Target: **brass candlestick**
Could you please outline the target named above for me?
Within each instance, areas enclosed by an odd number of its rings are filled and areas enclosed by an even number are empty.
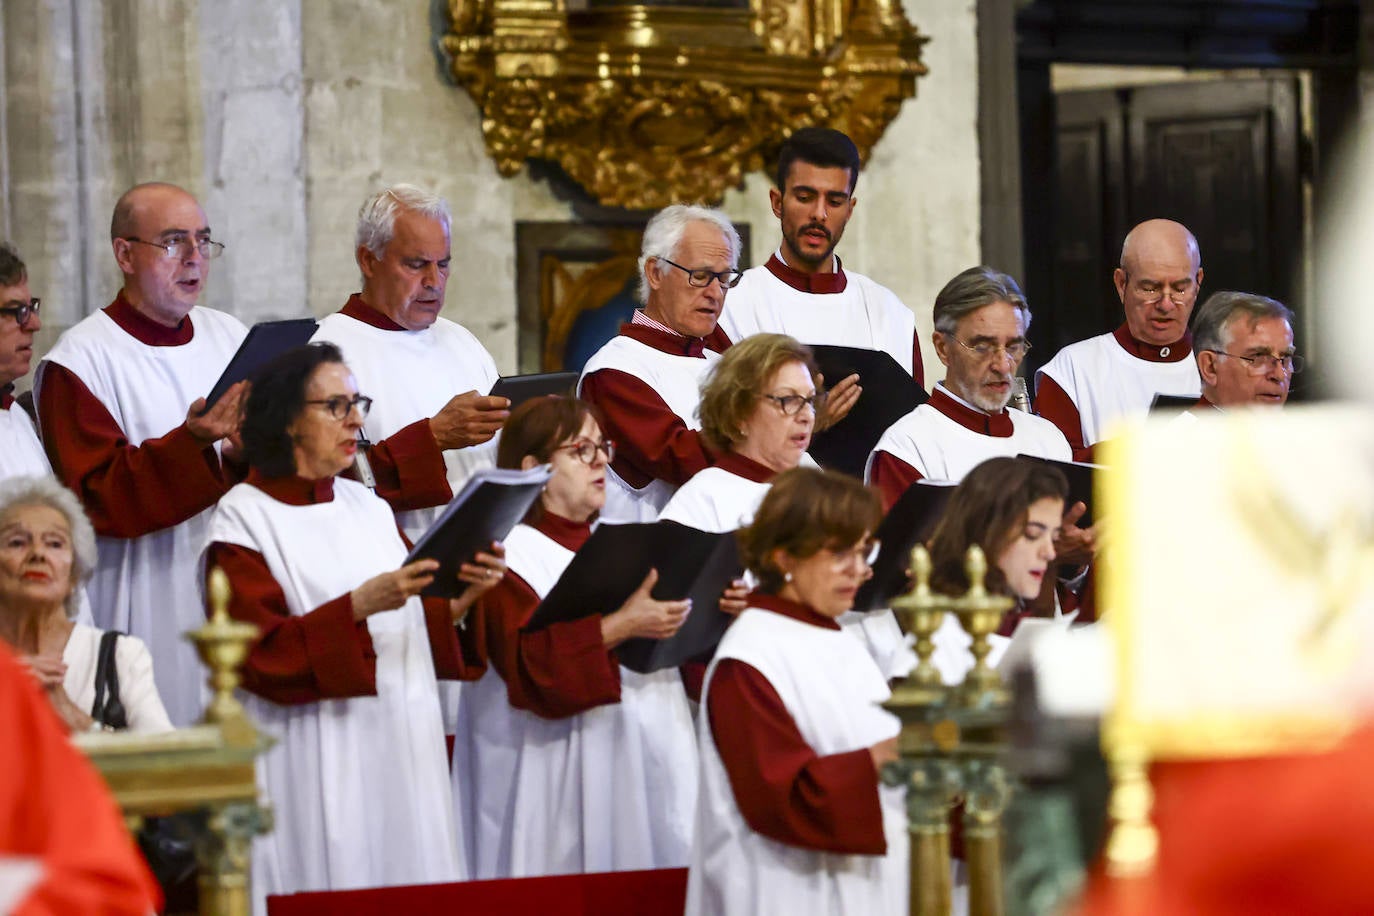
[[[244,709],[233,693],[240,681],[238,669],[245,659],[258,631],[252,624],[234,621],[228,616],[228,606],[231,593],[227,575],[219,568],[214,568],[209,575],[210,620],[199,629],[185,634],[194,642],[202,662],[210,669],[209,682],[213,695],[204,713],[203,723],[220,726],[228,744],[252,744],[257,742],[257,733],[247,718]]]
[[[965,630],[972,638],[971,650],[975,661],[959,690],[959,699],[966,707],[1005,706],[1009,701],[1009,694],[999,674],[986,661],[991,649],[989,638],[998,628],[1004,616],[1014,605],[1014,599],[1008,596],[992,595],[987,592],[985,582],[988,566],[984,551],[976,544],[969,547],[966,554],[965,569],[970,585],[965,595],[956,600],[953,608]]]
[[[911,570],[914,580],[914,588],[910,593],[896,597],[892,602],[892,609],[905,625],[906,630],[916,637],[915,650],[918,660],[917,668],[894,690],[894,705],[912,705],[937,703],[944,699],[943,680],[931,659],[934,652],[933,635],[942,625],[946,611],[951,605],[950,600],[934,594],[929,587],[932,566],[929,554],[925,547],[918,544],[911,552]]]

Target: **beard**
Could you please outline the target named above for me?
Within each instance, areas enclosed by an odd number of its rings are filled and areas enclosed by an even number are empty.
[[[978,408],[989,414],[999,414],[1007,407],[1015,390],[1012,378],[999,376],[995,379],[988,379],[984,381],[1006,381],[1008,385],[1007,391],[1000,395],[993,394],[980,385],[966,395],[965,399]]]
[[[818,224],[806,224],[785,237],[792,254],[802,264],[813,270],[820,268],[831,258],[836,244],[836,240],[830,230]],[[827,244],[819,254],[811,255],[809,249],[803,249],[802,234],[813,230],[825,233]]]

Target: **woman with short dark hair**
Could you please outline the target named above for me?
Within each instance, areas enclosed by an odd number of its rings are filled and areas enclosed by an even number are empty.
[[[676,668],[641,675],[619,665],[614,649],[627,639],[671,637],[685,620],[688,602],[652,599],[653,572],[620,607],[590,608],[588,616],[529,632],[524,626],[587,539],[606,497],[606,470],[615,448],[603,435],[594,407],[573,397],[547,396],[517,406],[503,429],[497,453],[498,467],[518,469],[550,464],[553,472],[540,499],[505,541],[510,574],[482,600],[479,610],[492,668],[477,684],[463,691],[453,769],[454,792],[461,819],[471,818],[469,842],[475,879],[676,867],[686,865],[697,785],[695,737],[686,693]]]
[[[257,374],[248,400],[241,435],[251,474],[219,501],[212,519],[204,567],[224,569],[232,587],[230,614],[261,629],[242,671],[248,712],[277,743],[260,759],[259,778],[275,806],[274,830],[253,844],[254,905],[261,914],[268,894],[459,880],[464,876],[458,857],[436,678],[471,679],[483,671],[479,635],[457,629],[475,598],[500,579],[500,557],[480,553],[478,563],[464,565],[460,578],[470,584],[459,600],[420,599],[420,592],[433,581],[436,560],[403,563],[408,551],[388,505],[361,484],[335,476],[353,463],[360,425],[370,406],[335,346],[315,344],[289,351]]]
[[[857,481],[839,473],[800,468],[779,475],[749,526],[739,534],[742,558],[761,584],[721,642],[707,676],[699,727],[701,790],[688,885],[687,913],[726,916],[765,913],[872,916],[906,911],[907,827],[901,790],[880,786],[880,767],[896,758],[897,719],[878,705],[891,695],[884,675],[859,643],[841,631],[836,619],[850,609],[858,588],[871,574],[875,530],[882,514],[876,494]]]

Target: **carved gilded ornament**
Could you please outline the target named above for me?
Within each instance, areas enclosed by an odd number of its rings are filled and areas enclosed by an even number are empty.
[[[467,89],[480,108],[486,146],[502,175],[515,175],[531,157],[555,162],[603,205],[649,210],[682,201],[718,201],[726,190],[773,160],[782,141],[797,127],[827,125],[849,133],[865,158],[926,70],[919,57],[925,39],[890,0],[752,0],[748,8],[631,5],[591,1],[592,7],[570,11],[561,0],[450,0],[451,31],[441,39],[454,79]]]

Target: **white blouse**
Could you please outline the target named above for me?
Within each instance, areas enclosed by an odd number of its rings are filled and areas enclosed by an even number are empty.
[[[147,733],[170,731],[173,727],[154,683],[152,658],[145,644],[136,637],[121,634],[116,641],[115,660],[120,699],[125,709],[129,731]],[[100,642],[104,631],[77,622],[63,651],[63,661],[67,666],[64,687],[69,697],[78,708],[89,714],[95,700],[95,679],[98,662]]]

